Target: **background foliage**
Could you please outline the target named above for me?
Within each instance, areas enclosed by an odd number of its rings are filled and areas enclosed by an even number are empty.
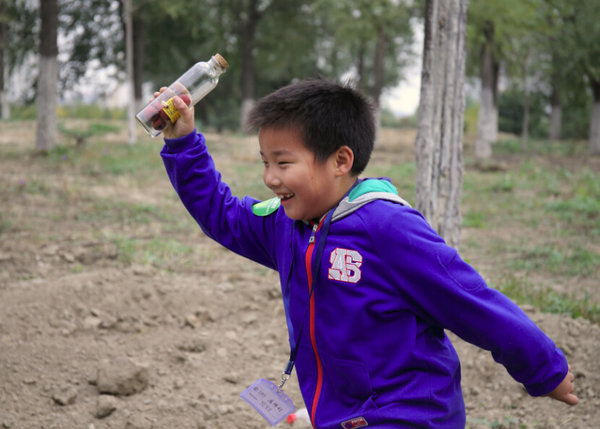
[[[318,76],[339,80],[351,80],[377,102],[382,90],[395,87],[407,77],[407,63],[417,61],[414,42],[421,29],[424,0],[305,0],[300,2],[267,0],[206,0],[195,2],[180,0],[131,0],[136,54],[136,88],[145,88],[144,97],[148,97],[151,90],[171,82],[196,61],[207,59],[217,51],[227,58],[232,66],[208,102],[197,107],[198,120],[217,129],[238,129],[241,104],[245,96],[243,80],[249,75],[252,82],[251,95],[255,99],[295,79]],[[523,115],[527,92],[531,110],[529,136],[544,139],[548,134],[550,104],[553,91],[560,89],[563,110],[562,137],[568,139],[588,138],[593,100],[591,85],[600,81],[600,55],[597,41],[600,36],[600,9],[585,0],[471,0],[469,7],[467,47],[468,51],[467,70],[472,86],[476,89],[485,28],[494,27],[494,52],[500,68],[499,131],[518,133],[523,131],[519,120]],[[123,0],[61,0],[59,40],[60,82],[58,90],[63,102],[78,99],[71,91],[94,91],[94,96],[79,94],[80,103],[95,102],[112,93],[125,76]],[[33,0],[0,0],[0,55],[7,79],[0,90],[11,93],[13,118],[30,117],[35,98],[37,65],[34,59],[39,37],[39,3]],[[382,113],[386,126],[398,126],[400,122],[389,112]],[[375,54],[379,46],[384,46],[384,61],[379,65]],[[243,61],[245,51],[250,51],[253,70]],[[20,83],[18,89],[9,88],[16,74]],[[478,97],[474,94],[468,104],[476,109]],[[103,80],[92,78],[101,69]]]

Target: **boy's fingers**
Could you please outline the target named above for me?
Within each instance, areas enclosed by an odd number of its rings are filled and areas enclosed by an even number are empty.
[[[574,394],[575,388],[574,384],[575,376],[570,365],[569,365],[567,374],[564,380],[567,382],[565,391],[561,400],[571,406],[575,405],[579,402],[579,398]]]
[[[176,108],[177,107],[179,111],[180,110],[187,106],[179,96],[174,96],[173,98],[173,102]]]
[[[169,88],[165,87],[162,87],[158,90],[160,91],[155,91],[153,94],[153,99],[156,98],[162,93]]]
[[[180,115],[182,115],[183,116],[187,107],[187,105],[183,102],[179,96],[174,96],[172,101],[175,108],[179,111]]]
[[[569,405],[574,406],[572,405],[577,405],[579,401],[579,398],[575,395],[572,393],[570,393],[565,397],[564,402],[567,403]]]

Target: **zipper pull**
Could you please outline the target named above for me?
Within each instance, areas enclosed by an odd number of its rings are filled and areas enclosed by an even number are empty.
[[[315,242],[315,236],[318,229],[319,225],[315,223],[312,229],[312,231],[311,235],[309,239],[309,244],[311,244]]]

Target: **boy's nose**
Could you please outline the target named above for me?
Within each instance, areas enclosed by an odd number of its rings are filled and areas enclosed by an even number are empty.
[[[272,172],[271,170],[267,169],[265,169],[263,176],[263,180],[266,186],[270,188],[271,189],[278,187],[281,183],[281,182],[277,175]]]

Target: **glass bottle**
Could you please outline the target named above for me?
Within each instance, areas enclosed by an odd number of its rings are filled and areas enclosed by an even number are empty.
[[[188,105],[194,105],[216,87],[220,75],[226,71],[228,67],[227,61],[219,54],[215,54],[209,61],[198,62],[188,70],[174,82],[163,92],[157,97],[151,101],[136,114],[136,118],[146,130],[151,137],[157,137],[167,125],[169,120],[173,125],[180,116],[173,104],[173,97],[178,96]]]

